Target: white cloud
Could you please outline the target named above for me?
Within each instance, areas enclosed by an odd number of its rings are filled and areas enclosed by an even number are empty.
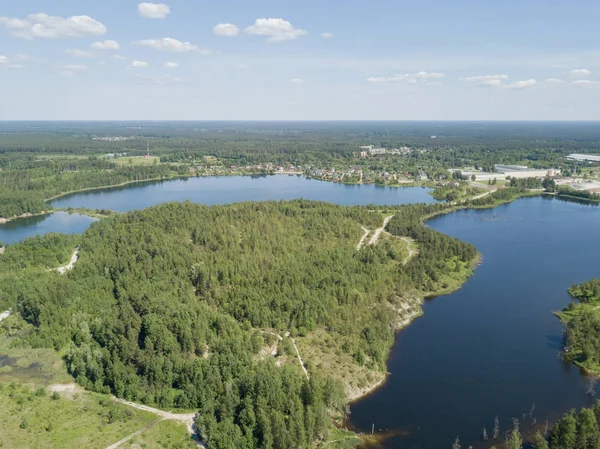
[[[414,84],[421,80],[439,79],[445,77],[446,75],[442,73],[436,72],[426,72],[422,71],[417,73],[411,74],[399,74],[392,77],[371,77],[366,80],[366,82],[373,83],[384,83],[401,82],[405,82],[410,84]]]
[[[24,66],[20,64],[15,64],[10,61],[6,56],[0,55],[0,68],[19,69],[25,68],[24,67]]]
[[[59,71],[58,73],[63,76],[74,76],[75,74],[75,72],[67,70],[62,70],[64,71]]]
[[[299,78],[293,78],[291,81],[292,83],[297,84],[303,84],[304,82],[304,80]]]
[[[120,60],[124,60],[128,58],[124,56],[119,54],[113,55],[114,59]]]
[[[173,76],[169,74],[162,75],[157,77],[155,76],[149,76],[137,73],[135,76],[135,81],[142,83],[159,84],[161,85],[172,84],[180,83],[184,80],[182,78]]]
[[[99,61],[97,64],[100,66],[105,66],[108,64],[104,61]]]
[[[174,69],[179,67],[179,64],[175,62],[166,62],[164,65],[165,68]]]
[[[64,65],[63,68],[68,71],[77,72],[79,72],[84,71],[88,69],[88,67],[84,65],[74,64],[70,64],[72,65]]]
[[[322,37],[326,39],[329,39],[334,37],[335,36],[331,33],[329,32],[325,32],[321,34],[321,38]]]
[[[92,53],[88,51],[76,49],[68,49],[64,52],[71,56],[79,58],[87,58],[94,57]]]
[[[545,80],[544,79],[544,84],[551,86],[556,86],[561,85],[565,83],[563,80],[554,78],[549,78]]]
[[[502,81],[508,79],[508,76],[504,74],[494,75],[477,76],[461,78],[461,80],[481,87],[502,87]]]
[[[130,68],[147,68],[149,65],[149,63],[144,61],[135,60],[127,67]]]
[[[581,80],[575,80],[570,82],[570,84],[575,86],[582,87],[595,87],[600,86],[600,82],[583,79],[579,79]]]
[[[135,41],[134,44],[151,48],[161,51],[182,52],[188,52],[192,51],[207,55],[211,53],[210,50],[203,49],[189,42],[184,42],[171,38],[164,38],[160,39],[151,39]]]
[[[51,16],[44,13],[30,14],[24,19],[0,17],[0,25],[3,25],[13,36],[24,39],[31,40],[38,38],[56,38],[104,35],[107,31],[107,27],[100,22],[88,16],[74,16],[67,18],[56,16]]]
[[[119,43],[113,40],[104,40],[106,41],[101,41],[95,42],[91,44],[91,48],[101,50],[112,50],[116,51],[120,49],[120,47]]]
[[[213,29],[213,33],[220,36],[226,36],[231,37],[239,35],[240,29],[236,25],[228,23],[218,23]]]
[[[157,3],[143,2],[138,5],[137,9],[140,16],[151,19],[163,19],[171,13],[170,7],[166,4],[162,3]]]
[[[25,54],[19,54],[16,56],[18,60],[28,62],[42,63],[46,62],[45,60],[31,55]]]
[[[590,70],[586,69],[572,69],[574,70],[570,70],[569,75],[570,77],[575,78],[584,78],[590,76],[592,72]]]
[[[307,34],[307,31],[294,28],[291,23],[280,18],[258,18],[253,25],[249,26],[244,30],[246,34],[260,36],[268,36],[268,42],[280,42],[288,40],[293,40]]]
[[[525,89],[533,87],[538,84],[537,80],[533,79],[529,79],[527,80],[523,80],[514,82],[507,85],[505,87],[509,89]]]

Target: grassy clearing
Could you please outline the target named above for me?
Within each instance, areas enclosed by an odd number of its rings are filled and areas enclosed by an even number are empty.
[[[162,421],[126,443],[122,445],[120,449],[137,449],[141,448],[146,449],[194,449],[196,446],[187,432],[185,424],[172,421]]]
[[[342,429],[334,428],[326,439],[318,445],[318,448],[323,449],[352,449],[356,447],[361,441],[360,437],[358,437],[355,433]]]
[[[143,427],[156,419],[154,415],[136,410],[114,403],[105,396],[87,392],[78,393],[69,398],[64,395],[50,394],[43,389],[38,390],[14,383],[8,384],[0,383],[0,447],[5,449],[46,448],[104,448]]]
[[[117,165],[149,165],[156,164],[160,163],[160,158],[155,156],[151,156],[147,158],[144,156],[134,156],[130,157],[123,157],[112,159],[111,162],[113,162]]]
[[[35,386],[47,386],[54,383],[72,382],[72,377],[67,374],[65,365],[59,353],[49,348],[33,348],[24,341],[24,337],[33,330],[31,326],[25,323],[20,317],[14,315],[4,320],[0,325],[0,382],[5,383],[15,382]]]

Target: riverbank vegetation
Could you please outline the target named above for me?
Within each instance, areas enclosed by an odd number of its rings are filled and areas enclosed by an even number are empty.
[[[437,200],[451,202],[460,201],[477,196],[485,192],[487,190],[480,188],[472,187],[467,183],[462,182],[460,183],[456,182],[438,186],[431,192],[432,196]]]
[[[307,380],[286,338],[280,343],[264,331],[303,339],[324,338],[340,351],[338,358],[374,373],[383,373],[398,324],[403,322],[406,300],[433,294],[463,283],[477,254],[474,247],[428,229],[421,220],[433,210],[425,206],[404,206],[388,226],[391,234],[413,238],[420,251],[406,262],[406,243],[390,237],[356,251],[363,226],[373,230],[382,225],[382,213],[362,207],[345,207],[305,201],[288,202],[250,203],[208,207],[191,204],[167,204],[142,211],[118,215],[96,223],[78,240],[80,251],[76,268],[65,277],[45,270],[44,250],[27,258],[35,261],[21,271],[22,282],[0,284],[1,297],[36,330],[25,338],[32,347],[52,347],[65,354],[68,371],[86,388],[169,409],[179,408],[200,410],[198,423],[201,435],[211,448],[308,447],[327,438],[333,416],[343,416],[348,394],[343,383],[309,354],[304,361],[309,368]],[[274,356],[262,356],[275,342],[279,347]],[[57,249],[69,246],[66,241],[56,241]],[[7,248],[17,254],[23,243]]]
[[[565,356],[581,367],[596,374],[600,374],[600,278],[578,285],[573,286],[568,290],[572,297],[580,302],[571,302],[568,307],[556,315],[566,324],[566,340],[567,350]]]

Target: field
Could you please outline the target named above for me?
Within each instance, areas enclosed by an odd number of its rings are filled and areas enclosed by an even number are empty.
[[[156,164],[160,163],[160,158],[155,156],[151,156],[147,158],[144,156],[134,156],[130,157],[123,157],[112,159],[110,160],[119,166],[126,165],[149,165]]]
[[[7,384],[0,382],[0,447],[8,449],[27,448],[103,448],[119,440],[152,422],[156,417],[115,403],[103,395],[86,392],[81,392],[69,395],[65,394],[51,393],[44,389],[36,389],[15,383]]]

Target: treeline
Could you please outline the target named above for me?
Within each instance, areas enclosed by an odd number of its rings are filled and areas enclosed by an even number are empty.
[[[382,371],[393,340],[394,308],[404,295],[432,294],[465,277],[467,267],[477,255],[474,247],[426,228],[421,221],[425,215],[440,210],[440,206],[411,206],[401,209],[399,218],[391,221],[389,232],[418,239],[419,254],[403,265],[403,255],[392,237],[357,251],[356,245],[363,233],[361,225],[375,230],[384,221],[381,213],[362,207],[345,207],[299,200],[291,202],[248,203],[209,207],[189,203],[165,205],[113,217],[93,224],[80,240],[80,257],[74,270],[66,276],[32,267],[22,270],[19,283],[0,283],[0,294],[38,331],[28,338],[32,346],[51,346],[65,351],[68,369],[80,384],[95,390],[166,408],[200,409],[199,431],[210,448],[307,448],[326,435],[333,415],[342,414],[346,399],[343,387],[323,371],[312,372],[308,382],[295,360],[278,368],[272,358],[260,355],[275,339],[259,330],[305,335],[316,329],[324,329],[355,362]],[[12,246],[15,258],[21,245]]]
[[[587,201],[597,202],[600,203],[600,194],[593,193],[589,191],[585,190],[576,190],[570,187],[566,186],[562,186],[558,188],[558,196],[568,197],[580,199]]]
[[[509,186],[522,189],[542,189],[542,180],[538,178],[521,178],[511,177]]]
[[[106,187],[134,181],[153,179],[165,179],[174,176],[185,176],[189,174],[189,169],[184,166],[158,165],[122,166],[112,169],[103,169],[103,164],[89,166],[85,164],[78,170],[63,169],[69,164],[65,162],[60,164],[58,170],[47,167],[39,169],[23,170],[10,170],[0,171],[0,217],[9,217],[26,213],[38,213],[46,208],[44,200],[67,192],[93,188]]]
[[[6,191],[0,189],[0,218],[9,218],[27,213],[35,214],[45,210],[45,203],[41,197],[33,193],[18,191]]]
[[[579,285],[573,285],[568,291],[571,296],[580,301],[584,303],[596,303],[600,302],[600,278],[585,282]]]
[[[581,366],[594,372],[600,372],[600,314],[596,307],[600,299],[600,279],[595,279],[569,288],[569,294],[575,299],[579,300],[579,303],[571,302],[558,316],[566,325],[566,342],[567,348],[565,356]]]

